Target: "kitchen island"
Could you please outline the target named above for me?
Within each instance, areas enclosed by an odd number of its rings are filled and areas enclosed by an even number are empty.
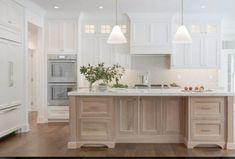
[[[70,138],[68,144],[68,148],[72,149],[79,148],[83,146],[100,146],[104,145],[110,148],[114,148],[116,143],[184,143],[187,148],[193,148],[197,146],[219,146],[222,148],[231,149],[235,148],[234,138],[233,103],[233,98],[234,94],[224,91],[200,92],[183,92],[179,89],[127,89],[119,90],[115,89],[104,92],[90,92],[85,89],[69,92],[70,122]]]

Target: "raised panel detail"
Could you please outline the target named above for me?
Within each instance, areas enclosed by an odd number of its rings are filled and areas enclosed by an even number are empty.
[[[182,98],[178,97],[163,97],[163,130],[163,134],[168,134],[168,135],[172,134],[173,135],[180,134],[182,131]]]
[[[150,37],[149,39],[150,33],[150,27],[148,23],[139,22],[135,22],[134,24],[133,22],[133,45],[144,45],[149,43],[150,41]]]
[[[194,120],[192,123],[192,139],[195,141],[218,141],[216,142],[225,140],[224,139],[224,125],[223,120]]]
[[[78,131],[80,140],[83,141],[98,141],[102,140],[102,141],[106,140],[110,140],[112,138],[112,134],[111,123],[109,120],[105,120],[99,119],[100,120],[95,119],[91,119],[85,118],[83,119],[81,119],[78,126],[80,131]]]
[[[76,30],[76,25],[74,21],[66,21],[63,25],[63,50],[66,52],[74,52],[76,47],[76,35],[77,37]]]
[[[92,98],[86,97],[88,98],[81,98],[79,102],[80,114],[79,116],[84,117],[111,117],[112,115],[113,106],[113,102],[112,98],[100,98],[102,97],[96,98]]]
[[[193,118],[213,118],[211,117],[218,118],[224,118],[224,105],[225,103],[224,98],[192,98],[191,105],[192,103],[191,113]]]
[[[118,100],[118,104],[117,125],[117,131],[118,136],[125,136],[134,135],[134,136],[138,134],[138,99],[134,97],[128,97],[130,98],[124,97],[123,97]]]
[[[168,23],[160,22],[156,22],[151,24],[151,43],[154,45],[168,45],[170,40],[169,39],[169,25]]]
[[[141,97],[140,102],[140,134],[143,135],[156,135],[161,133],[161,98],[159,97]]]
[[[83,43],[82,56],[82,61],[83,65],[85,65],[89,64],[94,65],[98,64],[99,60],[99,54],[97,50],[97,45],[98,47],[97,40],[95,37],[87,37],[83,39]]]

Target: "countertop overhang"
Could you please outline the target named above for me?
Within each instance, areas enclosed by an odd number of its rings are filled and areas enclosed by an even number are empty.
[[[75,91],[73,91],[68,93],[69,96],[235,96],[235,93],[222,90],[218,90],[199,92],[185,92],[180,89],[109,89],[109,90],[105,92],[95,91],[89,92],[89,90],[87,89],[79,89]]]

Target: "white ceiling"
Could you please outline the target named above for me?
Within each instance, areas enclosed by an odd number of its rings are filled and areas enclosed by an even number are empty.
[[[92,13],[95,12],[101,12],[106,13],[113,12],[114,8],[115,0],[31,0],[36,3],[49,12],[80,12],[80,11]],[[180,4],[181,0],[118,0],[119,6],[119,12],[123,13],[128,12],[155,12],[159,13],[160,12],[164,12],[175,13],[180,11]],[[222,14],[235,15],[235,0],[185,0],[185,11],[192,13],[213,13]],[[99,6],[103,6],[105,8],[102,10],[98,9]],[[205,10],[201,8],[202,4],[206,6]],[[59,6],[59,9],[54,9],[54,6]]]

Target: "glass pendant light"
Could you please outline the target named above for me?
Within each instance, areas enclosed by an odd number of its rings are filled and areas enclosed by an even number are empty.
[[[122,44],[127,43],[127,41],[122,31],[121,30],[121,29],[118,24],[117,21],[118,17],[117,19],[118,14],[117,9],[117,0],[116,1],[116,23],[112,30],[112,31],[107,41],[108,44]]]
[[[177,43],[182,44],[192,43],[192,39],[190,34],[185,25],[184,24],[184,5],[183,0],[182,1],[181,16],[182,20],[181,18],[181,25],[176,32],[173,42],[173,43]]]

